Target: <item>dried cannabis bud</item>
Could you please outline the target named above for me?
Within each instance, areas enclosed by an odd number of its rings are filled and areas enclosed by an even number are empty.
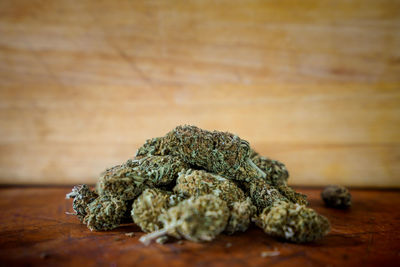
[[[73,198],[73,208],[78,218],[92,230],[96,231],[113,229],[126,222],[135,222],[145,232],[152,232],[139,239],[147,245],[153,240],[164,244],[170,236],[179,239],[184,238],[195,242],[212,240],[223,231],[229,234],[247,229],[252,218],[269,234],[295,242],[306,242],[320,238],[329,231],[329,223],[326,218],[300,204],[307,204],[306,196],[296,192],[286,184],[289,174],[284,164],[278,161],[263,157],[251,149],[248,142],[231,133],[215,131],[206,131],[194,126],[178,126],[164,136],[150,139],[137,151],[135,158],[106,170],[102,173],[96,186],[96,192],[91,191],[87,185],[81,185],[74,187],[71,193],[67,194],[67,198]],[[347,201],[344,190],[338,191],[334,202],[332,190],[321,194],[328,205],[350,205],[350,193]]]
[[[290,201],[301,205],[308,205],[307,196],[303,194],[297,192],[293,189],[290,187],[286,185],[277,185],[276,188],[280,193]]]
[[[288,201],[288,199],[279,192],[276,188],[269,184],[263,179],[255,179],[249,182],[243,182],[242,184],[250,196],[253,203],[257,208],[259,212],[263,211],[266,208],[272,206],[274,202],[281,201]]]
[[[145,232],[152,232],[161,229],[163,225],[159,219],[159,215],[166,212],[169,208],[178,204],[181,199],[169,192],[153,188],[155,189],[146,189],[133,203],[131,213],[133,221]]]
[[[139,195],[147,186],[146,182],[146,178],[138,175],[137,171],[135,171],[136,161],[133,167],[131,164],[134,161],[129,161],[129,162],[119,165],[113,167],[109,169],[102,173],[98,181],[97,186],[97,190],[101,196],[102,195],[113,196],[118,197],[123,200],[129,200],[133,199]]]
[[[272,182],[271,183],[271,184],[276,185],[286,185],[289,176],[289,172],[287,171],[286,166],[282,163],[278,161],[267,158],[260,155],[256,152],[253,150],[251,150],[251,154],[250,158],[254,163],[256,165],[265,173],[266,173],[266,179]]]
[[[164,227],[157,231],[141,237],[140,241],[147,245],[153,240],[163,236],[168,235],[178,239],[184,238],[196,242],[213,240],[216,236],[224,230],[228,220],[229,212],[226,202],[213,195],[206,195],[195,198],[190,198],[181,202],[176,206],[171,208],[165,213],[161,214],[159,218],[163,223]]]
[[[71,192],[66,195],[66,199],[73,198],[73,203],[72,205],[76,215],[81,222],[86,215],[86,208],[88,204],[95,200],[98,196],[95,192],[90,190],[88,186],[85,184],[81,184],[83,185],[78,185],[73,187],[72,192]]]
[[[175,181],[178,176],[178,174],[181,170],[189,168],[188,164],[184,162],[178,157],[167,155],[165,156],[149,156],[138,160],[138,166],[134,169],[139,177],[145,177],[152,185],[157,186],[164,186],[170,184]]]
[[[256,208],[252,203],[249,197],[244,201],[240,201],[234,202],[230,208],[230,216],[227,225],[225,229],[225,232],[229,234],[233,234],[235,232],[240,231],[245,232],[248,228],[251,222],[251,219],[256,212]]]
[[[189,170],[181,172],[178,177],[176,186],[173,189],[176,194],[181,195],[187,197],[196,197],[208,194],[212,194],[227,202],[228,206],[232,206],[234,202],[239,201],[244,201],[246,198],[244,192],[233,182],[218,175],[212,174],[202,170],[195,170],[189,169]]]
[[[146,187],[163,186],[174,182],[179,172],[183,169],[189,166],[177,157],[171,156],[149,156],[136,160],[131,160],[124,164],[113,167],[104,172],[99,179],[97,186],[98,191],[102,195],[117,196],[124,200],[130,200],[136,198]]]
[[[343,209],[347,208],[351,206],[351,195],[347,188],[346,188],[342,186],[335,185],[332,185],[328,186],[322,191],[321,196],[326,205],[330,207]]]
[[[266,173],[266,181],[277,189],[284,196],[292,202],[303,205],[308,205],[307,197],[303,194],[297,192],[287,185],[287,181],[289,176],[289,174],[284,164],[278,161],[267,158],[260,155],[252,149],[251,152],[251,158],[256,165],[264,172]]]
[[[198,197],[202,195],[211,194],[218,197],[226,202],[230,211],[230,216],[226,230],[226,232],[231,234],[237,231],[245,231],[248,227],[251,217],[255,212],[255,208],[250,199],[246,199],[244,192],[232,181],[224,178],[218,175],[212,174],[202,170],[192,170],[190,169],[185,172],[180,172],[174,192],[185,197]]]
[[[320,239],[329,232],[330,228],[329,221],[323,216],[318,214],[314,210],[303,205],[279,201],[272,206],[263,210],[256,222],[256,224],[262,228],[267,234],[293,242],[299,243],[308,242]]]
[[[87,214],[84,218],[83,221],[91,231],[96,230],[96,231],[109,230],[113,229],[119,226],[125,214],[126,208],[126,202],[116,197],[104,196],[100,196],[89,204],[86,209]]]
[[[152,155],[165,156],[170,154],[169,147],[167,143],[167,140],[163,137],[155,137],[157,138],[148,139],[143,146],[139,148],[136,154],[135,158],[138,159]]]
[[[194,126],[178,126],[164,137],[157,138],[146,141],[145,145],[138,150],[136,157],[139,158],[153,153],[153,155],[162,155],[169,154],[177,156],[181,158],[186,162],[194,166],[202,167],[208,171],[230,178],[238,180],[247,180],[258,177],[265,177],[265,175],[249,158],[250,147],[248,142],[231,133],[214,131],[212,132],[204,130]]]

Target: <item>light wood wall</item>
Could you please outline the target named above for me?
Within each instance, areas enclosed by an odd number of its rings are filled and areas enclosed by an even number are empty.
[[[179,124],[193,124],[203,128],[230,131],[249,141],[253,147],[261,153],[284,162],[290,170],[292,184],[319,185],[334,183],[357,186],[400,187],[400,1],[363,0],[357,1],[135,1],[24,1],[2,0],[0,4],[0,183],[37,184],[54,184],[93,183],[103,169],[119,163],[134,155],[137,148],[148,138],[162,135]]]

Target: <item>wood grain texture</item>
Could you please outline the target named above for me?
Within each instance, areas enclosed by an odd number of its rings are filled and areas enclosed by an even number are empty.
[[[319,185],[333,183],[361,186],[400,187],[400,97],[400,0],[371,1],[202,1],[7,1],[0,1],[0,183],[16,183],[67,184],[81,182],[94,183],[101,171],[132,156],[140,145],[148,138],[163,135],[179,124],[192,124],[211,130],[215,129],[233,132],[247,140],[261,153],[286,163],[291,173],[290,183]]]
[[[308,194],[311,206],[331,220],[332,230],[324,239],[314,243],[298,245],[278,241],[264,234],[260,228],[252,227],[246,232],[233,235],[221,235],[214,241],[207,243],[196,243],[185,241],[181,245],[175,242],[161,245],[155,243],[146,247],[138,241],[143,234],[138,227],[132,224],[107,232],[92,232],[79,222],[75,216],[64,214],[72,211],[71,200],[65,200],[64,196],[71,188],[39,188],[14,188],[0,188],[0,208],[2,212],[0,219],[0,263],[9,266],[44,266],[172,266],[343,266],[397,266],[400,259],[400,231],[398,226],[400,222],[400,191],[358,190],[352,189],[353,206],[345,211],[325,208],[319,195],[321,189],[298,188],[300,192]],[[278,251],[280,255],[262,258],[261,253],[270,251]],[[133,237],[125,236],[130,232],[136,233]]]

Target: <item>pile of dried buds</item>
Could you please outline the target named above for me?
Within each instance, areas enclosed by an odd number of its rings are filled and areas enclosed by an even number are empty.
[[[231,133],[214,131],[206,131],[194,126],[178,126],[164,136],[150,139],[138,150],[135,157],[122,164],[108,169],[100,175],[96,188],[92,191],[87,185],[76,185],[66,198],[73,198],[73,208],[77,217],[91,230],[101,231],[113,229],[124,223],[135,222],[146,234],[139,239],[147,245],[153,240],[164,243],[169,237],[194,241],[210,241],[223,232],[230,234],[240,231],[245,232],[252,222],[263,229],[266,234],[297,243],[315,241],[328,233],[330,228],[329,220],[307,207],[306,196],[296,192],[287,185],[289,174],[284,164],[262,156],[251,149],[248,142]]]

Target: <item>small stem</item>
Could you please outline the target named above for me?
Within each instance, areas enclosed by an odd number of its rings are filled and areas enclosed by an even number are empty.
[[[266,178],[266,174],[253,162],[249,157],[247,161],[253,168],[255,168],[262,177],[262,178]]]
[[[159,230],[145,235],[140,238],[139,241],[143,243],[144,245],[148,246],[151,242],[153,240],[158,238],[159,237],[163,236],[167,233],[169,229],[168,228],[164,228]]]
[[[68,199],[75,198],[77,194],[77,193],[73,191],[67,194],[66,195],[66,199]]]

